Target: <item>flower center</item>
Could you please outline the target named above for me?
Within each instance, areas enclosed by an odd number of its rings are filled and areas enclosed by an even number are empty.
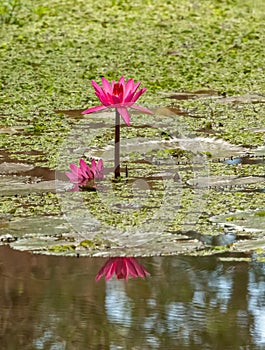
[[[123,92],[123,88],[121,84],[117,83],[115,83],[113,89],[113,95],[118,96]]]

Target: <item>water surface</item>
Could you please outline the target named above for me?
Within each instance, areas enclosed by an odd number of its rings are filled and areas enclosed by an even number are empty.
[[[71,350],[94,349],[132,349],[136,350],[155,349],[232,349],[265,349],[265,268],[263,263],[229,262],[221,262],[215,257],[189,257],[185,256],[144,258],[138,260],[152,275],[145,280],[139,279],[125,281],[113,279],[108,282],[101,280],[95,283],[95,275],[106,260],[102,258],[79,258],[36,255],[13,250],[4,245],[0,249],[0,349],[6,350],[31,349]]]

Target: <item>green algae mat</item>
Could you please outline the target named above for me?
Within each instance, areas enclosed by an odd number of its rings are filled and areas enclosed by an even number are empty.
[[[0,195],[0,241],[16,248],[51,254],[90,255],[154,255],[183,254],[202,255],[215,254],[224,259],[263,259],[265,243],[264,233],[265,151],[264,141],[265,99],[264,49],[265,35],[265,4],[261,1],[159,1],[102,1],[97,3],[86,1],[26,1],[14,0],[0,3],[1,40],[0,45]],[[118,80],[121,75],[141,82],[148,89],[139,101],[154,112],[153,116],[131,112],[131,127],[121,126],[121,155],[122,177],[120,182],[114,182],[111,170],[113,163],[114,111],[82,116],[80,111],[98,104],[90,80],[100,82],[102,75],[110,80]],[[69,163],[77,163],[80,158],[101,157],[106,168],[106,175],[97,191],[72,193],[64,173],[69,170]]]

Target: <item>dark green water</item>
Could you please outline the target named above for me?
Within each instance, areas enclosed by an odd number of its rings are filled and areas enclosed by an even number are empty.
[[[139,279],[126,281],[114,279],[106,283],[103,279],[95,283],[95,275],[106,260],[101,258],[72,258],[35,255],[14,251],[7,247],[0,247],[0,350],[29,350],[42,349],[59,350],[108,349],[112,350],[127,349],[139,350],[152,349],[232,349],[265,349],[265,265],[261,263],[229,262],[221,262],[213,257],[171,257],[138,259],[152,275],[145,280]]]

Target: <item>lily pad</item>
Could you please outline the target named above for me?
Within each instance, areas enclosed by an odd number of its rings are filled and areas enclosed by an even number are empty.
[[[265,181],[265,178],[262,176],[250,176],[242,177],[235,175],[224,175],[222,176],[197,177],[196,179],[191,179],[187,181],[188,184],[194,186],[201,188],[210,187],[218,187],[241,186],[250,184],[261,183]]]
[[[234,244],[233,248],[238,251],[244,252],[248,252],[255,253],[258,251],[264,250],[265,248],[265,239],[263,238],[256,238],[258,239],[245,240],[239,241]]]
[[[24,176],[0,176],[0,189],[1,195],[14,195],[26,193],[39,192],[41,193],[46,192],[52,192],[65,191],[71,187],[68,183],[61,181],[57,180],[43,181],[37,178],[32,178],[28,176],[22,177]]]
[[[19,239],[20,238],[31,237],[35,236],[38,237],[42,236],[47,237],[54,237],[61,234],[70,232],[69,227],[63,217],[45,216],[35,216],[37,217],[21,218],[15,218],[11,219],[5,227],[0,227],[0,236],[8,234]]]
[[[165,97],[172,99],[179,100],[197,99],[206,98],[211,98],[216,97],[214,98],[219,98],[221,97],[218,92],[219,91],[213,90],[196,90],[198,91],[191,92],[187,91],[174,93],[174,94]]]
[[[230,227],[236,230],[245,230],[254,233],[265,232],[265,216],[258,214],[261,212],[259,209],[254,211],[241,211],[234,213],[230,213],[218,215],[210,218],[209,220],[214,223],[218,224],[224,227]],[[264,209],[262,212],[264,213]]]
[[[256,103],[265,103],[265,95],[261,94],[248,93],[243,95],[226,97],[218,100],[219,103],[242,103],[240,104],[245,103],[243,104],[251,103],[255,104]]]
[[[33,169],[34,167],[34,165],[22,163],[14,163],[4,162],[0,164],[0,174],[12,174],[16,173],[27,172]]]
[[[133,152],[138,152],[142,154],[145,154],[153,150],[177,149],[193,152],[193,153],[210,154],[212,159],[215,158],[224,158],[233,156],[246,154],[246,149],[242,147],[234,145],[229,142],[217,138],[201,137],[172,137],[170,140],[160,139],[149,140],[145,138],[138,138],[121,140],[121,154],[123,157]],[[110,160],[113,159],[113,153],[114,145],[108,145],[102,150],[91,151],[84,154],[89,158],[93,156],[100,157],[104,155],[104,159]]]
[[[253,149],[253,154],[256,156],[261,156],[265,157],[265,146],[264,145],[257,148],[254,150]]]
[[[208,137],[196,137],[192,138],[188,138],[179,140],[179,148],[192,151],[196,150],[199,152],[207,154],[211,156],[211,159],[218,158],[224,158],[239,155],[245,154],[247,150],[245,148],[233,144],[220,138]]]
[[[185,253],[203,248],[203,244],[196,239],[192,239],[184,235],[168,233],[162,237],[155,232],[137,232],[133,235],[128,235],[124,234],[119,236],[116,231],[108,232],[108,240],[102,238],[98,232],[95,232],[94,238],[89,240],[90,244],[84,244],[84,237],[88,241],[85,230],[85,222],[83,222],[83,235],[75,232],[72,225],[68,222],[66,222],[64,217],[56,217],[51,216],[47,217],[17,218],[10,221],[6,227],[0,227],[0,240],[5,243],[7,236],[9,244],[15,249],[32,251],[37,253],[52,254],[74,255],[95,256],[110,256],[131,255],[136,256],[167,255]]]

